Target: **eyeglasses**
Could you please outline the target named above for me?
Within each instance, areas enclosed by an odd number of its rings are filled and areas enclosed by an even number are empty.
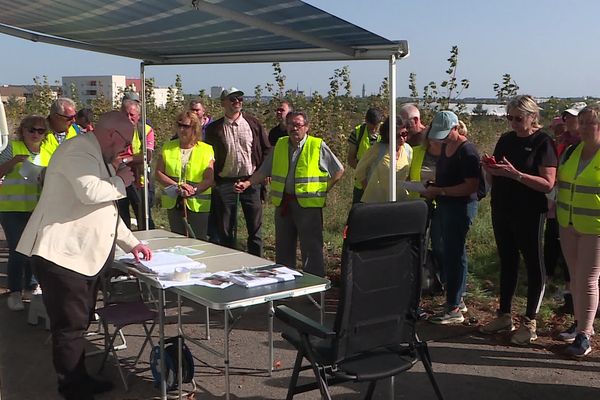
[[[70,115],[70,116],[57,113],[57,115],[62,116],[60,117],[66,118],[64,119],[68,121],[72,120],[75,120],[77,116],[77,114]]]
[[[408,136],[408,131],[403,131],[398,134],[398,135],[403,138],[409,137]]]
[[[243,96],[229,96],[228,99],[231,103],[239,102],[243,102],[244,99]]]
[[[281,112],[281,113],[285,112],[285,109],[283,108],[280,108],[276,109],[276,112]]]
[[[192,108],[191,111],[196,112],[201,112],[204,110],[201,108]]]
[[[513,120],[517,122],[521,122],[526,118],[522,116],[517,116],[507,115],[506,117],[509,122],[512,122]]]
[[[177,125],[179,128],[183,128],[187,129],[191,127],[193,125],[189,124],[185,124],[178,122],[177,121]]]
[[[46,128],[39,128],[31,127],[26,130],[31,133],[36,133],[40,135],[44,134],[48,131],[47,130]]]
[[[306,124],[289,124],[290,127],[293,128],[299,129],[306,126]]]
[[[128,147],[132,144],[131,141],[126,139],[119,131],[115,129],[114,131],[118,134],[125,143],[125,146],[123,147]]]

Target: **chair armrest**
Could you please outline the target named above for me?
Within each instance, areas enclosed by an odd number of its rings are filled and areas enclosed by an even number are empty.
[[[298,332],[325,339],[329,337],[335,336],[335,332],[322,325],[300,313],[284,305],[278,305],[275,310],[275,317],[298,331]]]

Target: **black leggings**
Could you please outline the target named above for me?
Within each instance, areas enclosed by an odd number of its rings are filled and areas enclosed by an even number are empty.
[[[517,287],[519,263],[519,254],[523,256],[527,272],[527,304],[525,316],[535,319],[543,298],[545,287],[545,270],[542,246],[542,239],[545,217],[545,213],[529,215],[516,215],[492,209],[492,223],[501,265],[500,276],[500,313],[511,313],[511,304]]]

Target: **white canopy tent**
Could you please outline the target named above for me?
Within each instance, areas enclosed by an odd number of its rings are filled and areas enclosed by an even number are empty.
[[[128,57],[141,60],[142,121],[146,121],[144,97],[145,66],[156,65],[319,61],[387,60],[389,64],[390,154],[391,158],[390,181],[390,201],[395,201],[396,139],[396,62],[409,55],[408,41],[390,41],[299,0],[64,0],[58,1],[0,0],[0,32],[27,40]],[[1,146],[6,147],[8,132],[1,131]],[[147,228],[148,205],[146,190],[145,212]],[[146,144],[143,140],[143,154],[146,155]],[[163,384],[162,395],[166,399],[166,390]]]

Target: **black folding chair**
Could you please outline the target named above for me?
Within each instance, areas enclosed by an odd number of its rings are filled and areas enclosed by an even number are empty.
[[[291,400],[295,394],[320,389],[322,398],[331,399],[328,386],[349,381],[370,383],[365,398],[371,399],[378,380],[390,378],[393,399],[393,377],[413,367],[418,360],[422,361],[438,399],[444,399],[434,377],[427,345],[418,338],[415,329],[417,319],[416,310],[420,300],[421,268],[424,252],[424,242],[428,209],[423,201],[398,203],[358,204],[353,207],[348,218],[347,236],[343,246],[340,299],[333,329],[328,328],[283,305],[276,307],[276,317],[294,329],[282,334],[298,351],[286,399]],[[297,385],[300,370],[312,369],[317,382]],[[304,358],[310,362],[310,366],[301,367]]]

